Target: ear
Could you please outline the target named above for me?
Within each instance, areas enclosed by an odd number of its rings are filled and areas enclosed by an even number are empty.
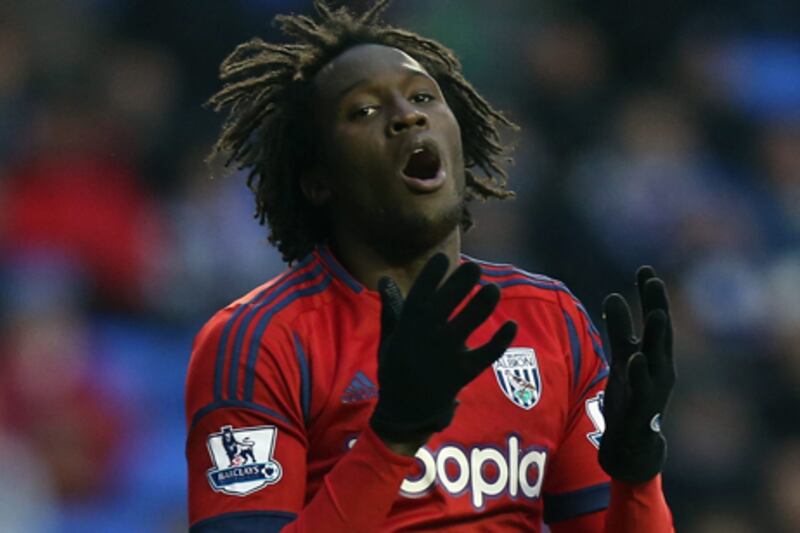
[[[302,192],[310,203],[315,206],[321,206],[327,203],[331,195],[331,190],[327,179],[323,175],[319,168],[316,167],[303,173],[300,178],[300,184]]]

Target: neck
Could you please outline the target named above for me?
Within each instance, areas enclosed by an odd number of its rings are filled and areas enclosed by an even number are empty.
[[[406,296],[411,286],[426,263],[435,253],[442,252],[446,254],[450,262],[448,275],[458,267],[461,248],[461,240],[460,231],[457,226],[444,240],[425,250],[410,257],[399,260],[387,257],[386,254],[362,242],[358,242],[348,239],[338,239],[330,245],[337,258],[348,271],[352,275],[368,289],[377,290],[379,280],[385,276],[392,278]]]

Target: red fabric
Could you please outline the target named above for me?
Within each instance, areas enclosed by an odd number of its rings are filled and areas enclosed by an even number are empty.
[[[571,389],[570,400],[570,408],[566,430],[545,482],[544,490],[546,494],[559,494],[568,493],[586,487],[609,482],[609,477],[597,466],[597,450],[587,437],[597,430],[586,411],[586,403],[603,391],[606,383],[606,379],[596,379],[608,369],[606,363],[595,347],[602,346],[588,318],[580,309],[569,295],[563,295],[562,299],[567,301],[564,306],[575,328],[582,357],[580,371],[577,377],[577,385]]]
[[[586,414],[586,401],[605,386],[605,364],[597,349],[597,334],[580,305],[559,282],[501,266],[485,265],[483,281],[502,285],[502,300],[493,315],[467,340],[470,347],[482,344],[509,318],[517,321],[520,329],[512,348],[535,354],[539,372],[536,404],[520,407],[508,389],[510,366],[485,371],[459,393],[459,406],[452,425],[433,436],[406,467],[366,429],[377,398],[377,353],[380,331],[378,294],[359,286],[324,249],[294,268],[223,309],[202,328],[195,341],[186,387],[186,414],[188,426],[189,511],[192,524],[233,512],[263,511],[298,517],[289,530],[330,531],[372,530],[386,532],[423,528],[444,532],[539,530],[548,493],[567,504],[564,518],[589,512],[569,494],[606,487],[608,477],[597,464],[597,449],[589,437],[596,429]],[[275,444],[261,448],[261,462],[270,454],[282,469],[282,477],[245,494],[227,494],[208,479],[230,462],[211,446],[228,425],[243,436],[249,431],[271,431]]]
[[[671,513],[664,497],[660,474],[652,480],[643,484],[633,485],[616,481],[612,482],[611,504],[608,510],[605,531],[609,533],[613,532],[630,533],[645,531],[649,533],[668,533],[674,531]]]
[[[295,521],[281,530],[286,533],[325,533],[374,531],[377,524],[384,523],[402,483],[415,459],[393,454],[370,429],[366,429],[354,446],[325,477],[321,488]]]

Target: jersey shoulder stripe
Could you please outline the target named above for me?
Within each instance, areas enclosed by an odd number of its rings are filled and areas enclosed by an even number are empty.
[[[295,349],[295,353],[301,374],[301,404],[303,417],[306,427],[308,427],[310,416],[310,407],[311,403],[310,394],[310,373],[307,358],[299,335],[293,331],[293,338]]]
[[[484,274],[495,277],[503,276],[516,275],[523,276],[531,280],[538,281],[548,284],[552,284],[561,285],[567,293],[568,291],[560,281],[542,274],[532,273],[519,268],[512,264],[506,263],[498,263],[481,260],[462,253],[461,258],[475,263],[483,268]]]
[[[287,289],[291,278],[306,268],[313,259],[310,254],[299,263],[299,264],[265,284],[261,290],[252,291],[250,299],[243,299],[233,303],[236,308],[224,325],[218,346],[215,364],[214,400],[219,401],[223,399],[223,379],[224,367],[230,335],[234,328],[240,321],[240,317],[254,306],[267,300],[273,295]],[[229,388],[229,398],[234,398]]]
[[[461,255],[463,259],[476,263],[482,268],[483,275],[494,280],[503,281],[510,281],[525,280],[536,283],[531,286],[539,286],[551,290],[562,290],[569,293],[563,283],[550,277],[540,274],[532,273],[517,267],[511,264],[487,262],[464,254]]]
[[[540,298],[560,304],[560,299],[556,293],[563,293],[573,296],[562,282],[544,275],[528,272],[509,264],[487,262],[462,254],[463,259],[476,263],[482,268],[482,277],[480,283],[484,285],[491,283],[497,284],[501,289],[520,286],[527,286],[538,290],[527,291],[523,296]]]
[[[312,264],[307,269],[296,271],[295,275],[288,277],[280,283],[276,284],[261,300],[248,305],[248,308],[244,315],[235,326],[235,334],[231,351],[228,375],[228,398],[235,398],[237,394],[240,370],[239,368],[243,346],[245,342],[245,338],[255,318],[266,309],[270,308],[277,302],[290,297],[298,291],[300,286],[307,283],[314,283],[320,276],[324,277],[323,268],[318,264]],[[228,346],[223,344],[223,348]]]
[[[520,285],[533,287],[545,291],[551,291],[556,294],[563,294],[567,296],[569,301],[583,317],[586,322],[594,353],[607,365],[607,360],[602,345],[601,336],[594,324],[588,312],[581,302],[569,289],[563,282],[544,275],[532,273],[516,267],[510,264],[494,263],[476,259],[466,255],[462,254],[463,259],[475,262],[483,268],[483,277],[495,283],[501,288],[506,288]],[[571,333],[570,326],[575,330],[575,323],[570,319],[567,323],[567,331]],[[565,320],[570,315],[564,310]],[[482,280],[482,285],[490,282]],[[557,299],[561,302],[561,298]],[[576,372],[576,376],[580,374]]]
[[[562,311],[567,328],[569,341],[573,362],[573,381],[572,388],[573,390],[578,386],[578,382],[580,377],[582,356],[580,343],[576,327],[571,317],[566,311]]]
[[[484,276],[503,287],[517,285],[528,285],[550,291],[557,291],[567,295],[582,314],[589,319],[589,315],[584,306],[562,281],[540,274],[532,273],[510,264],[489,262],[481,260],[462,254],[462,258],[476,263],[482,267]],[[590,320],[587,320],[594,332],[597,332]]]
[[[246,401],[253,401],[255,376],[255,369],[261,340],[271,320],[280,312],[296,301],[321,293],[329,287],[333,279],[329,274],[323,273],[322,277],[315,279],[312,283],[305,287],[293,291],[263,312],[258,321],[252,334],[245,367],[245,378],[243,398]]]
[[[261,329],[256,344],[256,353],[258,349],[258,341],[266,326],[263,320],[264,316],[273,317],[278,310],[284,309],[291,303],[308,294],[319,292],[306,290],[322,283],[327,287],[330,277],[312,254],[305,259],[293,268],[266,285],[263,290],[256,292],[249,300],[237,303],[235,309],[225,323],[218,343],[214,382],[215,401],[224,400],[253,400],[241,392],[244,385],[242,379],[247,380],[246,362],[250,361],[249,352],[253,343],[250,337]],[[256,365],[254,356],[251,367]]]
[[[314,251],[319,258],[320,262],[340,281],[354,293],[360,293],[365,287],[352,277],[333,255],[327,245],[321,245],[316,247]]]

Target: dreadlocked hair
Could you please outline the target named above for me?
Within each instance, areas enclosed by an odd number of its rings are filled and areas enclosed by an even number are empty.
[[[507,176],[503,164],[510,161],[500,140],[497,123],[516,130],[516,125],[488,103],[463,77],[460,63],[452,51],[435,41],[401,29],[381,24],[378,19],[391,0],[377,0],[359,16],[344,7],[334,8],[323,0],[313,0],[319,21],[304,15],[277,15],[275,21],[286,35],[294,39],[292,44],[274,44],[255,38],[238,46],[220,65],[220,78],[225,85],[207,102],[215,111],[228,110],[227,119],[208,159],[223,157],[225,166],[248,170],[247,185],[255,194],[256,208],[255,216],[263,226],[266,221],[270,227],[269,241],[277,247],[286,262],[291,263],[307,255],[314,246],[327,241],[328,231],[323,210],[312,206],[301,190],[299,176],[313,165],[313,154],[317,153],[311,131],[313,77],[324,65],[352,46],[369,43],[400,49],[418,61],[438,83],[461,128],[466,178],[466,200],[510,197],[515,194],[506,188]],[[465,206],[461,222],[462,230],[472,227],[472,217]],[[477,175],[468,169],[479,168],[485,176]]]

